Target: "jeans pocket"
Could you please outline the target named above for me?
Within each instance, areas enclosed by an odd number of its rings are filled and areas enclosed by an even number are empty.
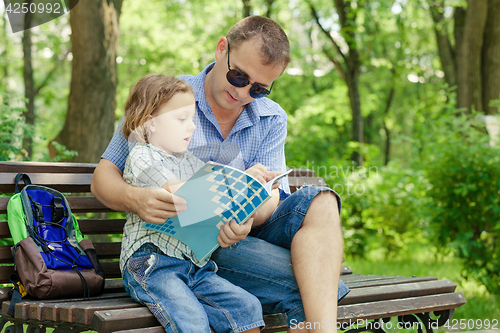
[[[139,255],[133,256],[129,259],[127,263],[126,268],[133,277],[135,281],[139,283],[143,283],[147,275],[148,270],[154,265],[155,261],[155,254],[151,253],[142,253]]]

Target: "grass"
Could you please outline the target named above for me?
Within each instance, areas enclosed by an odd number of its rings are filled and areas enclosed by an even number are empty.
[[[411,252],[414,253],[407,258],[396,258],[392,259],[384,258],[382,254],[374,252],[369,255],[366,259],[359,259],[346,257],[345,265],[349,267],[354,272],[358,274],[363,274],[413,276],[434,276],[440,279],[449,279],[458,285],[456,291],[462,292],[467,300],[466,304],[456,309],[451,324],[455,324],[455,330],[450,331],[466,331],[471,330],[486,329],[487,320],[489,320],[489,329],[493,328],[492,324],[495,319],[497,323],[496,328],[500,330],[500,295],[493,295],[488,292],[485,287],[475,281],[468,281],[463,279],[461,275],[462,265],[460,260],[451,256],[437,258],[429,248],[418,248]],[[468,323],[465,328],[460,328],[460,319],[464,323]],[[393,332],[398,330],[390,330]],[[408,332],[408,330],[402,330]]]

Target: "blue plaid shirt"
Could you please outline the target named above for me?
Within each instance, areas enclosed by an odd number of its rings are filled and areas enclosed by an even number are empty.
[[[214,63],[212,63],[196,76],[188,75],[179,76],[180,78],[190,84],[193,90],[197,108],[194,118],[196,127],[188,148],[197,157],[206,162],[210,160],[219,163],[232,166],[243,171],[258,163],[268,167],[273,171],[286,171],[286,164],[284,152],[284,145],[287,132],[287,116],[284,110],[275,102],[265,97],[254,100],[246,105],[226,139],[223,138],[217,121],[205,97],[204,86],[206,75],[213,67]],[[102,157],[112,162],[123,171],[126,159],[129,153],[129,146],[120,129],[123,122],[123,118],[118,128]],[[286,177],[281,180],[280,191],[280,199],[284,199],[290,192],[288,181]]]

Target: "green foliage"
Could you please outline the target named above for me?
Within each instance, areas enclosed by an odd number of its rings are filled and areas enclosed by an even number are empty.
[[[478,278],[492,294],[500,292],[500,247],[498,241],[500,234],[500,148],[488,146],[489,137],[484,129],[482,118],[477,115],[466,115],[449,108],[443,114],[429,125],[427,135],[428,141],[423,151],[423,168],[432,187],[426,194],[430,199],[427,205],[432,221],[432,226],[436,232],[434,236],[437,245],[442,249],[449,245],[459,257],[464,259],[464,276],[468,278]]]
[[[489,319],[500,318],[500,295],[490,293],[481,285],[473,281],[465,281],[461,278],[462,264],[462,260],[451,256],[436,258],[434,248],[428,245],[424,246],[411,247],[410,255],[397,258],[386,258],[381,255],[364,258],[354,258],[347,256],[344,264],[358,274],[369,274],[395,276],[434,276],[440,279],[449,279],[458,285],[456,291],[463,292],[467,301],[466,304],[456,309],[453,319]],[[400,330],[404,332],[408,333],[417,331]],[[485,329],[478,325],[475,329]]]
[[[490,107],[496,107],[498,109],[498,113],[500,113],[500,99],[496,99],[498,100],[491,100],[489,104]]]
[[[49,158],[49,161],[53,162],[57,162],[69,160],[78,155],[78,152],[71,150],[67,150],[65,146],[55,141],[50,142],[55,148],[56,152],[56,156],[52,158]]]
[[[361,168],[351,167],[351,172],[332,187],[342,196],[343,202],[342,221],[346,253],[354,257],[363,257],[370,251],[381,250],[387,256],[399,257],[409,251],[408,244],[427,243],[429,232],[428,228],[429,220],[422,212],[421,208],[427,201],[425,194],[429,185],[422,172],[418,170],[409,168],[403,168],[395,163],[382,167],[370,166]]]
[[[0,161],[17,160],[22,159],[24,155],[22,148],[22,141],[23,135],[30,135],[31,133],[29,126],[25,124],[23,114],[25,107],[15,106],[20,104],[24,101],[21,99],[15,100],[5,96],[0,96]]]

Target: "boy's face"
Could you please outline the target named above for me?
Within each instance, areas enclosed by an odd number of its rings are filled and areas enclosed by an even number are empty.
[[[190,141],[193,132],[196,127],[193,121],[195,110],[195,100],[192,93],[178,93],[172,97],[169,101],[160,107],[153,116],[154,118],[148,121],[148,130],[149,134],[148,139],[150,143],[156,147],[161,149],[170,154],[175,153],[181,153],[186,151]]]

